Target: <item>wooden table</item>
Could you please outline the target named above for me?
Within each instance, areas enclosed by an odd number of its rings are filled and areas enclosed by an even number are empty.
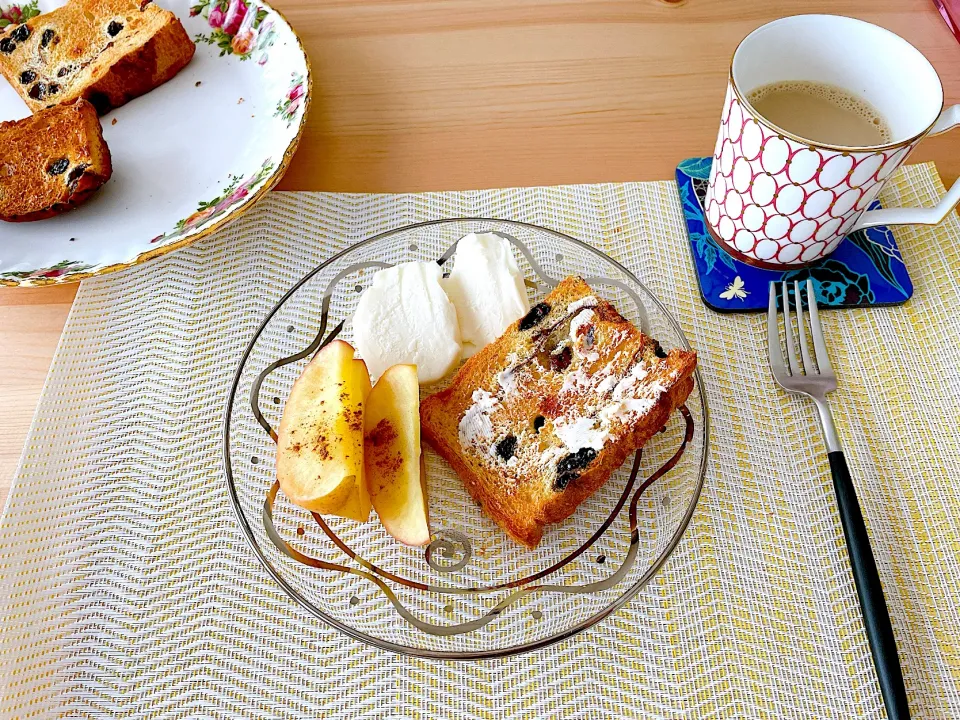
[[[948,102],[960,102],[960,48],[928,0],[824,0],[712,2],[708,0],[480,0],[391,2],[383,0],[275,0],[304,40],[315,73],[313,110],[300,149],[279,189],[349,191],[416,191],[614,181],[669,179],[680,158],[709,152],[713,147],[730,56],[740,38],[764,22],[790,13],[827,12],[858,17],[892,29],[922,50],[941,74]],[[0,420],[0,503],[6,496],[49,364],[75,293],[75,285],[32,289],[0,288],[0,394],[5,408]],[[946,182],[960,175],[960,131],[924,142],[914,160],[936,160]]]

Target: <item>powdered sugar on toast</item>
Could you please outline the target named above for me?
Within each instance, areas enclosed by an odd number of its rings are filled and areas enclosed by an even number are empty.
[[[571,342],[575,343],[581,330],[588,330],[594,321],[596,316],[592,309],[583,309],[570,321],[570,330],[569,335]]]
[[[488,392],[478,388],[472,395],[473,404],[467,410],[459,425],[459,439],[461,446],[465,449],[475,449],[484,448],[484,453],[493,434],[492,413],[500,407],[499,400]]]
[[[586,450],[600,452],[608,442],[617,440],[625,427],[650,412],[667,388],[662,382],[647,379],[661,361],[657,358],[653,362],[624,352],[609,352],[631,338],[631,332],[609,328],[601,348],[597,296],[589,295],[567,304],[567,320],[555,326],[541,341],[540,350],[523,359],[512,351],[505,358],[506,367],[495,375],[496,385],[488,390],[476,390],[459,426],[460,445],[464,450],[473,452],[501,468],[514,468],[519,474],[533,465],[542,473],[555,474],[559,463],[567,456]],[[545,397],[553,397],[558,411],[549,418],[540,416],[541,427],[520,430],[515,427],[515,418],[508,405],[523,402],[523,397],[532,397],[537,404]],[[511,427],[510,456],[498,451],[505,436],[503,427]],[[675,380],[678,374],[676,370],[659,371],[666,382]],[[607,357],[603,366],[596,367],[603,351]],[[556,363],[568,363],[559,369]]]
[[[561,521],[609,479],[631,453],[641,446],[666,423],[671,413],[690,394],[696,354],[681,350],[663,353],[658,344],[626,320],[579,277],[567,277],[500,337],[468,360],[448,387],[421,402],[421,426],[426,438],[457,471],[473,498],[518,542],[533,548],[539,543],[545,525]]]
[[[598,300],[596,296],[592,295],[588,295],[572,302],[567,305],[567,313],[572,314],[584,308],[595,308],[598,304]]]

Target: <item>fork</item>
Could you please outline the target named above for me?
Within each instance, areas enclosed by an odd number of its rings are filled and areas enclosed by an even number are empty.
[[[794,337],[787,281],[782,283],[782,300],[787,356],[785,362],[779,334],[776,286],[771,281],[769,291],[768,322],[769,363],[775,380],[784,390],[811,398],[816,404],[830,464],[841,521],[866,630],[887,714],[890,720],[909,720],[909,709],[897,649],[881,584],[861,511],[842,449],[835,428],[826,395],[837,388],[837,380],[830,363],[820,322],[812,280],[806,280],[808,314],[814,355],[809,352],[799,281],[793,281],[794,291],[797,341]]]

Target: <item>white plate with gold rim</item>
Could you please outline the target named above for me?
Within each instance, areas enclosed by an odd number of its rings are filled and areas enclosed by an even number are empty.
[[[215,231],[247,210],[279,180],[290,161],[301,134],[310,98],[310,67],[300,40],[284,18],[261,0],[160,0],[160,5],[175,12],[198,47],[192,62],[168,83],[101,117],[105,139],[112,154],[113,176],[87,203],[61,216],[29,223],[0,223],[0,285],[33,285],[70,282],[140,263],[189,244]],[[60,2],[6,4],[0,0],[0,27],[54,9]],[[12,87],[0,80],[0,121],[26,117],[30,112]]]

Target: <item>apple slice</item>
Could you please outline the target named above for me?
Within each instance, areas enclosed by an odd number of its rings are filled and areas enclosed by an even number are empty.
[[[285,405],[278,433],[276,470],[282,491],[294,503],[311,511],[365,521],[369,518],[370,501],[363,475],[363,404],[372,387],[364,362],[354,359],[354,347],[340,340],[334,340],[317,353],[294,384]]]
[[[421,546],[430,543],[426,478],[421,461],[418,376],[416,365],[394,365],[387,369],[370,392],[364,411],[364,456],[365,472],[370,499],[384,527],[390,535],[406,545]]]

